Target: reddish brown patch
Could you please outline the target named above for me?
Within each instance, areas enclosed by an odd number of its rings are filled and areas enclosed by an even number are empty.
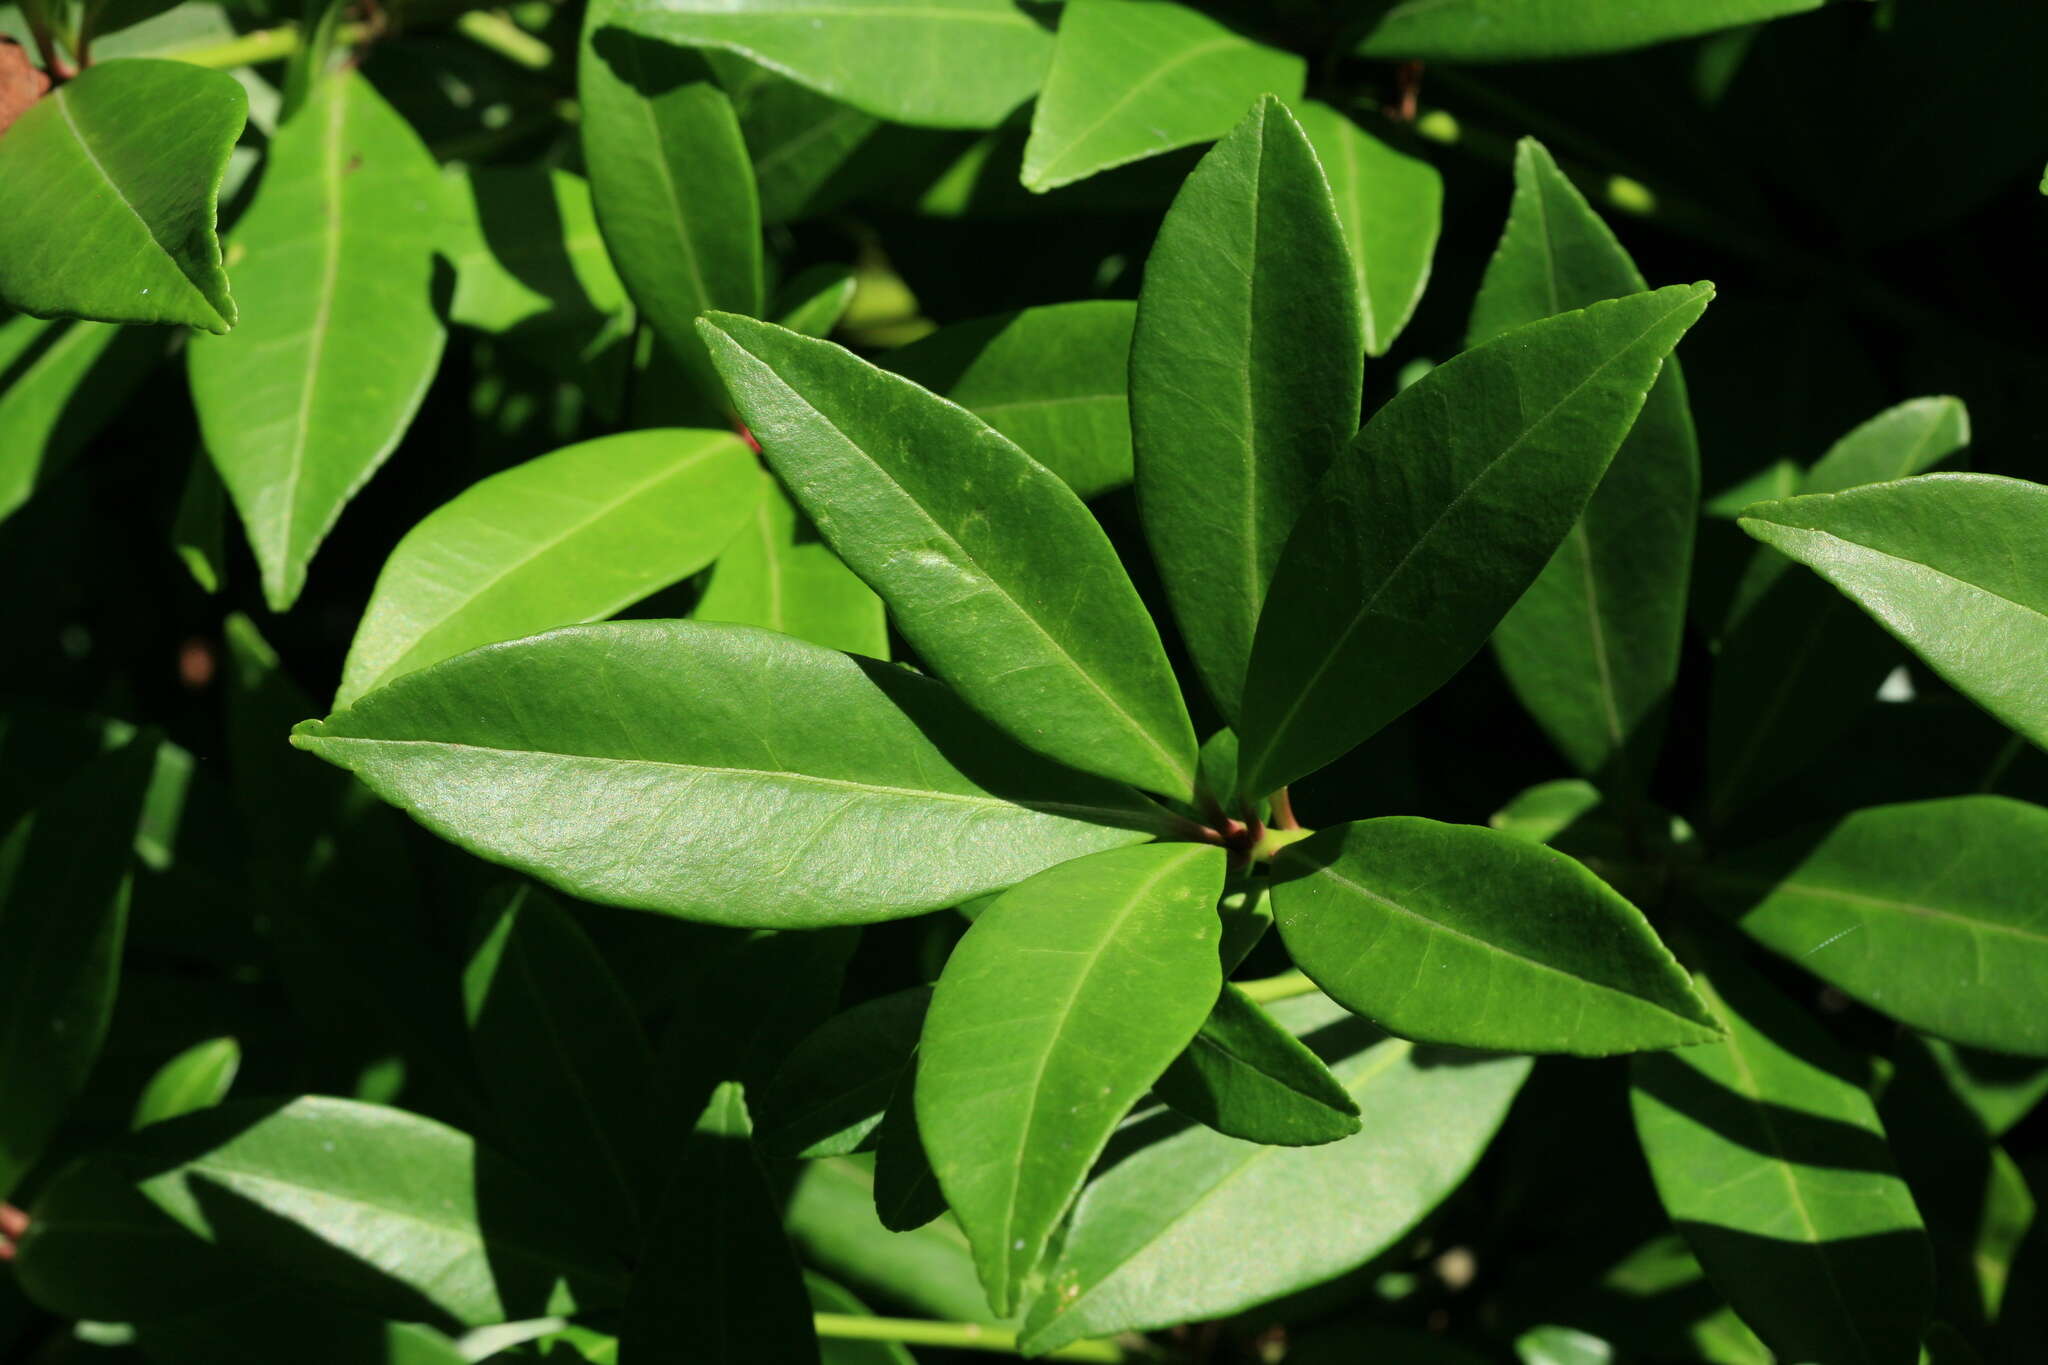
[[[734,426],[737,434],[751,451],[757,454],[761,453],[762,447],[748,425],[742,421],[734,420]]]
[[[48,90],[50,82],[47,76],[35,65],[26,49],[12,39],[0,38],[0,134],[4,132],[22,113]]]
[[[210,684],[217,672],[217,657],[209,640],[197,636],[186,639],[180,646],[178,656],[178,673],[181,684],[190,691],[202,690]]]
[[[352,174],[361,168],[364,162],[363,154],[357,153],[351,156],[344,167],[344,174]]]

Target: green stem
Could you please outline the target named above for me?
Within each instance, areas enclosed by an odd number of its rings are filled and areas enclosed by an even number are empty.
[[[1319,988],[1307,976],[1298,970],[1291,970],[1274,976],[1235,983],[1240,991],[1255,1003],[1265,1004],[1314,993]]]
[[[246,33],[226,42],[173,49],[151,55],[213,69],[224,70],[287,59],[298,52],[303,42],[299,24],[293,23]],[[370,25],[359,22],[342,24],[337,31],[337,42],[342,45],[353,45],[368,36]]]
[[[544,71],[554,64],[555,54],[548,44],[514,23],[501,12],[493,10],[471,10],[457,17],[454,26],[463,36],[514,64],[532,71]]]
[[[881,1341],[964,1350],[1018,1354],[1016,1331],[995,1325],[821,1313],[813,1314],[817,1335],[826,1339]],[[1049,1352],[1043,1359],[1118,1363],[1129,1359],[1125,1351],[1109,1341],[1083,1341]]]

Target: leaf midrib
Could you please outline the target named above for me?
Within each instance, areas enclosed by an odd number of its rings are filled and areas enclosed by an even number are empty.
[[[1194,44],[1149,70],[1141,79],[1126,86],[1121,94],[1087,127],[1067,139],[1065,147],[1039,168],[1033,179],[1037,187],[1050,187],[1055,176],[1084,149],[1085,144],[1124,108],[1175,70],[1210,54],[1236,46],[1252,46],[1234,34],[1227,34]],[[1143,158],[1142,153],[1137,157],[1124,157],[1123,161]]]
[[[71,110],[70,92],[60,87],[52,100],[82,154],[116,199],[142,228],[152,245],[176,266],[177,257],[158,236],[154,228],[135,206],[91,147]],[[196,294],[218,321],[225,324],[227,320],[180,267],[176,276],[187,289]]]
[[[1853,891],[1820,883],[1789,878],[1775,881],[1743,874],[1721,871],[1714,874],[1713,880],[1731,888],[1793,894],[1886,910],[1957,924],[1967,929],[2007,935],[2048,946],[2048,934],[2001,922],[1974,918],[1969,915],[1929,905]]]

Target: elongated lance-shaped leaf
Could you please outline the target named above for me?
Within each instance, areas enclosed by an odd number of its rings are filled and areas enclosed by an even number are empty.
[[[459,1131],[402,1110],[337,1098],[307,1097],[221,1106],[151,1127],[71,1167],[40,1196],[18,1260],[25,1289],[53,1311],[117,1322],[189,1311],[198,1286],[217,1294],[223,1267],[240,1283],[252,1274],[321,1291],[398,1317],[475,1326],[619,1303],[625,1290],[623,1271],[575,1207]]]
[[[585,933],[552,898],[532,886],[519,886],[506,897],[463,971],[463,993],[471,1050],[496,1112],[501,1144],[535,1171],[548,1172],[566,1193],[624,1241],[635,1226],[656,1168],[651,1144],[649,1088],[655,1060],[630,1003]]]
[[[631,432],[584,442],[517,465],[476,484],[427,516],[402,539],[386,562],[352,642],[335,702],[339,708],[395,678],[468,649],[606,617],[704,568],[737,533],[763,491],[759,470],[742,442],[730,432],[679,429]]]
[[[221,1037],[197,1044],[172,1057],[151,1077],[137,1103],[131,1126],[141,1128],[219,1104],[229,1091],[241,1064],[241,1049],[234,1037]]]
[[[878,363],[967,408],[1062,478],[1084,499],[1131,482],[1132,458],[1127,372],[1136,305],[1127,300],[1087,300],[1044,306],[947,326],[916,342],[878,357]]]
[[[1886,672],[1899,661],[1899,649],[1836,594],[1770,546],[1758,545],[1738,581],[1719,641],[1708,710],[1707,804],[1709,816],[1719,822],[1806,767],[1844,737],[1864,714]],[[1964,449],[1970,441],[1969,415],[1959,399],[1932,396],[1900,404],[1863,423],[1834,444],[1786,493],[1824,494],[1919,474]]]
[[[1702,1043],[1720,1032],[1681,968],[1638,911],[1582,865],[1561,853],[1496,830],[1390,816],[1336,827],[1289,847],[1276,859],[1273,897],[1278,928],[1297,964],[1329,995],[1391,1032],[1423,1041],[1502,1050],[1600,1055]]]
[[[1880,807],[1854,812],[1829,829],[1796,835],[1704,871],[1704,886],[1739,917],[1744,932],[1855,998],[1912,1026],[1962,1043],[2008,1053],[2048,1057],[2048,1012],[2042,1009],[2042,984],[2048,981],[2048,906],[2035,888],[2048,884],[2048,810],[2001,796],[1969,796]]]
[[[1710,283],[1634,295],[1528,324],[1434,368],[1377,412],[1326,475],[1285,549],[1254,644],[1239,732],[1242,795],[1264,794],[1337,758],[1429,694],[1469,659],[1561,545],[1629,430],[1668,353],[1713,297]]]
[[[1334,206],[1346,240],[1363,316],[1365,351],[1368,356],[1384,355],[1412,316],[1430,277],[1433,255],[1441,229],[1443,181],[1431,163],[1393,148],[1329,105],[1311,99],[1294,106],[1330,184]]]
[[[1256,623],[1281,551],[1324,470],[1357,428],[1364,336],[1345,243],[1328,187],[1306,135],[1278,99],[1262,99],[1189,176],[1165,217],[1145,269],[1131,351],[1131,410],[1138,494],[1146,535],[1199,675],[1226,718],[1235,719]]]
[[[760,213],[754,177],[732,103],[700,55],[611,26],[619,12],[616,0],[601,0],[590,7],[580,48],[578,79],[582,142],[597,218],[606,246],[634,301],[715,413],[730,410],[693,324],[709,308],[758,315],[764,308]]]
[[[1214,908],[1227,861],[1217,847],[1166,844],[1099,854],[1052,868],[1010,891],[980,916],[953,952],[940,979],[922,1033],[915,1089],[916,1124],[946,1199],[968,1236],[992,1308],[1005,1317],[1117,1124],[1198,1031],[1221,984]]]
[[[1403,0],[1376,13],[1355,50],[1370,57],[1477,62],[1544,60],[1621,51],[1817,9],[1829,0],[1655,0],[1624,5],[1587,5],[1575,0]]]
[[[1290,98],[1300,94],[1307,66],[1301,57],[1248,39],[1195,9],[1166,0],[1071,0],[1062,10],[1051,63],[1034,110],[1023,161],[1022,182],[1035,191],[1051,190],[1116,166],[1219,137],[1237,123],[1248,104],[1268,93]]]
[[[1197,747],[1188,716],[1154,626],[1100,525],[1063,481],[971,413],[828,342],[730,315],[717,315],[702,324],[716,363],[770,463],[829,544],[888,604],[895,624],[931,668],[986,717],[1021,742],[1074,767],[1184,799],[1192,794]]]
[[[1163,1117],[1141,1121],[1127,1136],[1134,1151],[1089,1185],[1078,1204],[1060,1253],[1028,1314],[1021,1345],[1036,1354],[1087,1337],[1215,1318],[1330,1280],[1364,1263],[1397,1241],[1462,1181],[1493,1137],[1530,1068],[1530,1059],[1440,1053],[1382,1036],[1320,996],[1282,1002],[1272,1013],[1323,1057],[1362,1113],[1362,1131],[1342,1141],[1306,1148],[1259,1145]]]
[[[871,1146],[875,1131],[909,1069],[931,994],[929,986],[917,986],[863,1003],[834,1017],[797,1045],[760,1098],[760,1139],[763,1149],[775,1154],[812,1158],[841,1155]]]
[[[238,320],[216,231],[217,198],[231,151],[247,117],[247,96],[233,77],[180,62],[131,58],[92,66],[27,107],[0,139],[0,182],[9,186],[7,211],[0,215],[0,303],[39,317],[73,316],[109,322],[176,323],[225,334]]]
[[[1500,622],[1491,639],[1502,668],[1520,700],[1575,768],[1629,796],[1641,796],[1661,744],[1686,616],[1700,480],[1698,451],[1683,377],[1674,359],[1667,362],[1594,494],[1549,563]],[[1525,138],[1516,149],[1514,207],[1474,305],[1467,343],[1477,345],[1534,320],[1648,288],[1624,248],[1538,142]]]
[[[1746,509],[1740,524],[1749,534],[1810,568],[1839,589],[1953,686],[2037,746],[2048,748],[2048,672],[2038,665],[2048,654],[2048,486],[1989,475],[1933,474],[1827,494],[1761,504]]]
[[[749,927],[784,928],[865,922],[951,906],[1082,854],[1139,842],[1165,831],[1170,817],[1135,792],[1038,759],[983,723],[943,686],[907,671],[744,626],[688,622],[636,622],[572,628],[471,652],[401,679],[327,719],[298,726],[292,742],[346,769],[442,836],[585,899]]]
[[[1226,1135],[1266,1144],[1305,1146],[1340,1140],[1360,1130],[1357,1105],[1316,1055],[1234,985],[1227,982],[1208,1019],[1183,1053],[1161,1077],[1155,1090],[1173,1108]]]
[[[132,854],[157,745],[141,738],[87,765],[0,837],[0,938],[8,947],[0,956],[0,1087],[8,1098],[0,1107],[0,1199],[32,1168],[87,1079],[107,1032],[116,996],[131,887]]]
[[[762,488],[747,520],[721,551],[692,615],[697,620],[745,624],[783,633],[823,646],[880,659],[890,656],[886,612],[880,598],[843,564],[769,474],[759,473]]]
[[[437,217],[445,193],[435,162],[410,126],[358,72],[328,78],[274,139],[256,200],[235,230],[236,280],[246,319],[226,338],[195,338],[189,357],[190,383],[206,446],[239,512],[262,575],[265,599],[276,612],[290,608],[303,586],[310,561],[346,504],[398,446],[435,372],[446,335],[433,295]]]
[[[672,1176],[643,1257],[637,1266],[620,1333],[619,1365],[642,1365],[685,1358],[711,1365],[753,1365],[757,1362],[817,1365],[819,1352],[801,1272],[780,1223],[776,1201],[754,1153],[751,1124],[741,1085],[727,1081],[717,1089],[692,1133],[675,1154]]]
[[[728,50],[866,113],[892,122],[934,127],[987,128],[996,127],[1040,88],[1053,45],[1052,34],[1029,9],[1010,0],[753,0],[737,7],[729,0],[614,0],[611,20],[641,34],[670,43]]]
[[[1634,1064],[1632,1104],[1638,1133],[1664,1206],[1710,1277],[1743,1319],[1780,1359],[1911,1365],[1933,1289],[1929,1247],[1911,1195],[1897,1175],[1871,1098],[1851,1079],[1853,1063],[1821,1029],[1731,958],[1715,952],[1699,984],[1729,1035],[1717,1043],[1639,1058]]]

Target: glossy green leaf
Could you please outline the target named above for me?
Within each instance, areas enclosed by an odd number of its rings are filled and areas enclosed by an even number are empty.
[[[1769,546],[1756,546],[1734,588],[1727,621],[1720,631],[1708,716],[1707,796],[1709,814],[1721,819],[1811,764],[1850,731],[1899,655],[1897,648],[1837,595]],[[1783,495],[1833,492],[1921,473],[1965,448],[1971,438],[1967,411],[1953,398],[1923,398],[1898,405],[1865,422],[1841,439]]]
[[[1818,835],[1795,836],[1706,872],[1708,888],[1727,901],[1746,933],[1845,993],[1914,1027],[1973,1046],[2033,1056],[2048,1056],[2048,1011],[2042,1010],[2041,985],[2048,980],[2048,908],[2036,891],[2048,882],[2048,809],[1997,796],[1973,796],[1878,807],[1855,812]]]
[[[764,308],[760,213],[745,144],[730,101],[700,56],[608,25],[623,17],[620,0],[591,5],[580,50],[578,81],[582,143],[599,226],[609,253],[639,309],[715,410],[729,408],[693,325],[707,309],[728,309],[753,316]]]
[[[890,656],[886,614],[880,598],[846,567],[770,476],[758,475],[762,486],[749,517],[721,552],[692,615],[697,620],[753,625],[831,648],[879,659]]]
[[[8,1100],[0,1106],[0,1198],[4,1198],[33,1166],[87,1080],[107,1032],[117,992],[131,886],[131,855],[155,756],[154,745],[140,739],[87,765],[0,836],[0,940],[9,946],[0,956],[0,1076]]]
[[[771,1154],[811,1158],[842,1155],[871,1146],[871,1139],[911,1063],[931,993],[929,987],[918,986],[866,1002],[831,1019],[796,1047],[759,1100],[759,1143]]]
[[[1067,482],[1079,496],[1088,499],[1131,482],[1132,460],[1127,374],[1135,305],[1125,300],[1090,300],[1032,308],[942,328],[929,336],[878,358],[881,365],[968,409]]]
[[[1338,1140],[1360,1131],[1357,1105],[1320,1059],[1237,987],[1226,983],[1214,1009],[1190,1044],[1161,1077],[1154,1089],[1174,1109],[1228,1136],[1274,1145],[1309,1146]]]
[[[0,302],[40,317],[75,316],[109,322],[180,323],[215,333],[227,333],[238,317],[215,231],[216,201],[232,148],[246,119],[247,99],[240,85],[227,75],[178,62],[130,59],[96,64],[28,107],[0,139],[0,182],[13,187],[7,212],[0,216]]]
[[[784,283],[778,291],[771,311],[779,325],[808,336],[827,337],[838,325],[858,288],[858,277],[850,267],[834,264],[823,264],[807,269]]]
[[[535,888],[520,886],[506,899],[463,969],[463,993],[472,1053],[494,1108],[503,1146],[611,1228],[630,1229],[643,1205],[655,1166],[648,1125],[654,1057],[629,1002],[582,929],[556,902]]]
[[[1573,766],[1628,796],[1643,793],[1660,748],[1687,612],[1694,526],[1699,515],[1699,457],[1685,385],[1676,361],[1668,361],[1580,517],[1544,569],[1494,630],[1493,647],[1517,696]],[[1648,288],[1627,252],[1537,141],[1524,138],[1516,150],[1514,207],[1474,305],[1467,342],[1477,345],[1538,319]]]
[[[119,411],[142,374],[163,355],[161,342],[148,333],[80,320],[44,320],[17,314],[0,322],[0,521],[11,515],[41,487],[59,475],[79,450]]]
[[[878,1220],[872,1170],[866,1157],[841,1157],[804,1163],[786,1207],[786,1224],[806,1262],[863,1291],[892,1300],[921,1315],[964,1322],[994,1322],[979,1284],[969,1247],[957,1224],[949,1216],[909,1232],[891,1232]]]
[[[1138,494],[1147,539],[1203,684],[1227,719],[1235,719],[1256,623],[1284,544],[1324,470],[1357,428],[1364,347],[1359,300],[1349,287],[1349,259],[1330,191],[1306,135],[1278,99],[1262,99],[1190,174],[1163,221],[1145,269],[1131,351],[1131,408]]]
[[[1529,1059],[1444,1053],[1381,1037],[1324,999],[1306,998],[1279,1004],[1273,1014],[1319,1050],[1362,1113],[1362,1131],[1342,1141],[1307,1148],[1262,1146],[1191,1125],[1180,1131],[1150,1120],[1132,1138],[1159,1136],[1093,1181],[1078,1205],[1064,1246],[1027,1318],[1023,1346],[1036,1353],[1085,1337],[1215,1318],[1330,1279],[1366,1262],[1400,1238],[1462,1181],[1489,1143],[1529,1070]]]
[[[759,0],[737,7],[728,0],[615,0],[614,22],[662,42],[729,50],[868,114],[895,122],[934,127],[985,128],[997,126],[1040,88],[1054,41],[1030,10],[1010,0]]]
[[[1680,967],[1637,910],[1574,859],[1492,829],[1389,816],[1340,826],[1284,849],[1275,861],[1274,905],[1279,931],[1297,965],[1331,996],[1390,1032],[1424,1041],[1487,1049],[1601,1055],[1704,1043],[1720,1036],[1717,1027]]]
[[[2048,673],[2037,662],[2048,655],[2048,487],[2015,479],[1970,474],[1933,474],[1856,489],[1753,506],[1739,522],[1751,535],[1810,568],[1841,590],[1956,688],[2037,746],[2048,747]]]
[[[1061,480],[972,414],[827,342],[721,314],[703,325],[716,362],[768,460],[836,553],[888,603],[894,623],[927,663],[971,705],[1024,744],[1081,769],[1182,798],[1191,794],[1197,744],[1155,628],[1099,524]]]
[[[230,1090],[241,1063],[241,1048],[233,1037],[221,1037],[194,1045],[171,1058],[151,1077],[136,1105],[132,1125],[137,1129],[220,1104]]]
[[[738,1083],[720,1085],[691,1136],[674,1155],[671,1178],[645,1254],[637,1267],[619,1338],[621,1365],[641,1365],[684,1358],[712,1365],[751,1365],[766,1361],[816,1365],[819,1354],[802,1275],[779,1222],[777,1206],[754,1154],[747,1108]]]
[[[1034,109],[1021,179],[1028,188],[1042,192],[1086,178],[1107,169],[1222,136],[1240,120],[1246,107],[1267,93],[1293,99],[1301,90],[1307,69],[1303,58],[1245,37],[1197,10],[1168,0],[1070,0],[1062,9],[1051,63]]]
[[[1357,46],[1360,56],[1469,62],[1542,60],[1616,52],[1817,9],[1829,0],[1659,0],[1621,5],[1583,3],[1579,0],[1400,0],[1376,15]]]
[[[1425,697],[1468,660],[1563,542],[1632,424],[1666,356],[1711,300],[1713,286],[1702,283],[1635,295],[1528,324],[1437,366],[1382,407],[1328,472],[1286,547],[1254,643],[1241,724],[1241,789],[1249,795],[1271,791],[1340,756]]]
[[[891,918],[952,905],[1075,856],[1138,842],[1162,831],[1165,815],[1133,792],[1033,758],[981,722],[940,685],[899,669],[746,627],[682,622],[636,622],[574,628],[473,652],[404,678],[324,720],[299,725],[292,742],[351,771],[441,836],[585,899],[752,927],[805,927]]]
[[[1366,355],[1384,356],[1412,316],[1431,275],[1432,259],[1442,225],[1443,177],[1430,163],[1395,149],[1328,105],[1311,99],[1296,106],[1298,116],[1330,184],[1334,205],[1344,233],[1363,316]]]
[[[437,222],[445,194],[433,159],[414,131],[365,78],[351,70],[323,83],[273,140],[257,197],[234,231],[236,283],[245,318],[230,336],[195,339],[188,354],[191,390],[208,450],[242,518],[272,610],[284,611],[298,598],[311,559],[348,502],[394,450],[412,420],[438,365],[446,333],[433,295]]]
[[[1735,964],[1716,962],[1698,984],[1729,1033],[1723,1041],[1635,1060],[1632,1101],[1637,1130],[1665,1209],[1737,1312],[1780,1359],[1912,1365],[1933,1287],[1928,1245],[1910,1194],[1896,1173],[1870,1096],[1850,1080],[1851,1065],[1821,1028]]]
[[[937,985],[921,1041],[915,1090],[917,1125],[947,1201],[966,1230],[992,1307],[1005,1316],[1119,1121],[1197,1032],[1220,986],[1214,906],[1226,867],[1222,850],[1204,845],[1160,845],[1107,852],[1049,869],[1007,893],[980,916],[954,950]]]
[[[1948,1089],[1991,1137],[2000,1137],[2027,1116],[2048,1096],[2048,1063],[1960,1048],[1943,1040],[1907,1034],[1900,1040],[1903,1056],[1898,1065],[1903,1072],[1924,1064],[1938,1071]],[[1925,1055],[1925,1063],[1913,1060],[1920,1053]]]
[[[1601,793],[1592,784],[1581,779],[1559,779],[1526,789],[1488,819],[1492,828],[1532,843],[1548,844],[1602,805]]]
[[[730,432],[676,429],[629,432],[581,443],[521,464],[481,481],[421,520],[399,543],[385,564],[352,642],[335,703],[340,708],[396,678],[475,647],[604,618],[704,568],[741,529],[763,490],[757,466],[742,442]]]
[[[754,168],[763,222],[775,225],[819,214],[836,206],[874,174],[887,172],[874,152],[887,144],[887,132],[880,120],[728,51],[706,50],[734,104]]]
[[[37,1201],[18,1261],[25,1288],[53,1311],[115,1322],[189,1309],[189,1290],[226,1266],[314,1289],[401,1317],[474,1326],[617,1303],[624,1275],[571,1206],[455,1129],[404,1111],[342,1099],[303,1098],[222,1106],[152,1127],[68,1169]]]
[[[947,1205],[917,1128],[914,1103],[915,1067],[906,1068],[901,1082],[878,1127],[874,1165],[874,1199],[876,1215],[882,1226],[897,1234],[919,1230],[947,1212]]]

